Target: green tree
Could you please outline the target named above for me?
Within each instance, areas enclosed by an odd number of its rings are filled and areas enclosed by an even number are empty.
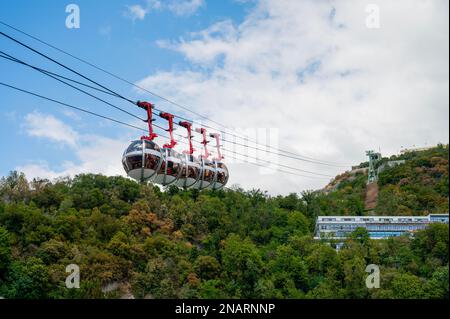
[[[308,234],[309,232],[310,224],[309,226],[309,221],[305,216],[305,215],[300,212],[296,211],[295,211],[288,213],[287,222],[287,227],[289,231],[295,235],[299,235],[299,236]]]
[[[448,264],[447,266],[438,268],[437,270],[433,272],[431,279],[427,282],[426,289],[429,298],[438,299],[449,299],[449,269]]]
[[[221,252],[223,269],[229,281],[228,289],[233,296],[245,298],[250,298],[254,296],[254,290],[260,274],[262,273],[263,262],[257,248],[248,238],[243,240],[236,235],[232,234],[225,240],[224,247]]]
[[[344,275],[344,279],[345,293],[349,298],[365,298],[367,294],[367,289],[365,285],[365,278],[367,277],[367,273],[365,272],[366,264],[363,258],[359,256],[355,256],[350,259],[345,261],[344,260],[342,267]]]
[[[394,298],[401,299],[413,299],[424,298],[425,294],[423,287],[423,282],[417,276],[410,274],[406,273],[402,273],[395,276],[391,283],[391,290],[392,288]]]
[[[194,268],[196,272],[200,277],[201,278],[207,280],[216,278],[220,275],[221,269],[221,267],[217,259],[211,256],[199,256],[196,261],[194,267]]]
[[[3,278],[5,273],[8,268],[11,261],[11,240],[9,232],[3,227],[0,226],[0,279]]]
[[[368,231],[366,228],[362,227],[358,227],[350,234],[349,238],[365,246],[367,246],[370,240],[370,236]]]
[[[48,297],[51,286],[48,270],[40,258],[30,257],[23,261],[14,261],[11,265],[7,281],[11,283],[8,290],[7,298],[18,299],[44,299]]]

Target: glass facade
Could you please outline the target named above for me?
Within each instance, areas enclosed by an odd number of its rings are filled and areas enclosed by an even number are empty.
[[[427,216],[340,216],[319,216],[316,223],[315,238],[345,238],[358,227],[362,227],[367,229],[371,238],[381,238],[394,237],[406,234],[413,234],[414,232],[425,228],[431,223],[439,222],[448,224],[449,220],[448,214],[431,214]]]

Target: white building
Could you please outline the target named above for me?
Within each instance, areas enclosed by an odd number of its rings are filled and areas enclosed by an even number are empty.
[[[359,227],[367,229],[371,238],[376,239],[380,239],[399,236],[405,234],[411,234],[415,231],[426,228],[429,224],[434,222],[449,224],[449,214],[430,214],[427,216],[318,216],[315,229],[315,239],[343,239],[347,238],[349,234]]]

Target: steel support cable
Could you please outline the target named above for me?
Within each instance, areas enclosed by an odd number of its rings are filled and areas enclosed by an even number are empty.
[[[297,157],[284,154],[282,154],[268,150],[249,145],[244,144],[222,138],[223,142],[256,150],[257,151],[261,151],[270,154],[272,154],[287,158],[301,161],[315,164],[322,165],[337,167],[346,167],[348,166],[344,166],[328,164],[322,162],[318,162],[306,159],[299,158]],[[174,124],[180,127],[182,127],[179,123],[175,122],[174,123]],[[265,145],[266,146],[271,149],[277,149],[275,148],[274,148],[269,145]],[[159,114],[158,113],[153,111],[152,113],[157,116],[159,116]],[[255,144],[260,145],[264,145],[264,144],[255,143]],[[180,118],[181,117],[175,116],[176,117]],[[157,110],[156,107],[155,110]]]
[[[314,175],[326,177],[335,177],[331,175],[318,173],[293,167],[286,165],[278,163],[275,163],[272,161],[265,160],[247,155],[237,152],[231,150],[223,149],[221,149],[225,152],[226,152],[242,156],[262,162],[264,162],[270,164],[274,164],[274,165],[286,168],[291,169],[302,172],[307,173]]]
[[[2,57],[18,63],[27,66],[40,72],[48,76],[57,80],[58,81],[86,94],[107,104],[115,108],[123,111],[130,114],[118,107],[91,94],[68,83],[55,77],[59,75],[55,75],[54,77],[53,73],[30,65],[25,62],[18,59],[0,50],[0,57]],[[279,166],[315,175],[322,176],[331,177],[331,175],[322,174],[288,166],[282,164],[278,164]],[[238,155],[252,159],[257,160],[259,159],[251,157],[247,155],[233,151],[227,151],[237,155]],[[274,154],[279,155],[279,154],[257,148],[254,149]],[[156,124],[152,124],[156,127],[162,130],[167,131],[164,128]],[[233,142],[229,142],[238,145],[246,147],[250,147],[249,146]],[[174,134],[178,136],[184,138],[182,135],[176,133]],[[259,160],[263,162],[271,163],[270,161]],[[1,55],[1,54],[6,55],[6,57]],[[70,81],[72,79],[67,79]],[[196,141],[194,142],[201,143]],[[141,120],[141,118],[137,118]],[[156,114],[155,112],[152,113]],[[178,123],[175,124],[179,125]]]
[[[198,113],[193,111],[189,108],[146,89],[136,84],[91,63],[74,55],[55,46],[19,29],[8,24],[0,20],[0,24],[1,24],[49,47],[57,51],[73,58],[102,72],[107,74],[119,80],[135,87],[161,99],[209,121],[215,123],[224,128],[228,128],[226,126]],[[274,148],[274,150],[292,155],[293,158],[301,160],[302,158],[311,161],[317,164],[339,167],[345,167],[352,164],[346,163],[338,163],[316,159],[278,148]],[[225,134],[250,142],[265,146],[268,146],[248,138],[248,136],[244,135],[245,137],[223,131],[219,129],[203,124],[203,127],[215,130],[223,134]],[[196,122],[194,121],[180,116],[176,116],[177,118],[194,123]],[[126,99],[131,103],[135,104],[133,101]],[[155,110],[162,111],[159,108]]]
[[[154,92],[148,90],[138,85],[100,67],[88,61],[78,57],[49,43],[40,39],[37,37],[25,32],[2,21],[0,23],[5,26],[39,42],[57,51],[73,58],[83,63],[92,67],[97,70],[107,74],[123,82],[133,86],[150,94],[173,105],[177,106],[208,121],[213,122],[225,128],[225,126],[217,122],[216,122],[201,114],[191,110],[191,109],[168,99]],[[194,122],[186,119],[182,119],[187,121]]]
[[[22,65],[27,66],[37,71],[46,73],[63,79],[83,86],[112,96],[116,96],[116,95],[108,91],[90,85],[73,79],[51,71],[44,69],[31,65],[8,54],[0,50],[0,57]]]
[[[335,176],[324,174],[318,173],[289,166],[281,164],[275,164],[281,167],[287,168],[305,173],[309,173],[309,174],[327,177],[333,177]],[[274,162],[264,160],[244,154],[231,150],[224,149],[222,148],[223,151],[248,158],[248,159],[252,159],[258,161],[265,162],[271,164]],[[162,130],[166,131],[166,129],[156,124],[154,124],[154,126]],[[196,143],[198,145],[202,146],[201,142],[192,139],[192,142]],[[180,134],[176,133],[173,134],[177,136],[186,139],[186,137]],[[168,138],[169,140],[169,137],[165,137]],[[161,136],[164,137],[166,136]]]
[[[19,61],[14,61],[16,62],[24,65],[34,69],[39,72],[64,84],[91,97],[108,105],[118,110],[139,120],[143,121],[143,119],[130,112],[127,111],[113,104],[94,95],[69,83],[51,74],[27,64],[17,59]]]
[[[321,163],[305,159],[302,159],[295,157],[283,154],[277,153],[279,152],[274,152],[270,150],[267,150],[248,145],[243,144],[232,141],[231,141],[224,139],[221,141],[228,143],[252,149],[259,151],[265,152],[269,154],[272,154],[288,158],[298,160],[315,164],[320,164],[324,165],[324,163]],[[272,149],[269,144],[267,147],[271,149]],[[336,165],[328,165],[327,163],[327,166],[334,166]],[[335,166],[337,167],[341,167],[342,166]]]
[[[111,90],[95,81],[94,81],[78,72],[70,68],[40,52],[17,40],[7,35],[0,31],[0,34],[25,47],[59,65],[63,67],[97,85],[111,92],[113,95],[123,99],[133,104],[137,104],[135,102]],[[332,162],[326,162],[317,160],[307,159],[306,157],[302,158],[297,156],[289,156],[277,153],[276,154],[278,155],[294,159],[303,161],[317,164],[331,166],[344,167],[348,165],[339,165],[329,164]],[[253,142],[259,145],[265,145],[254,141],[247,138],[242,138],[245,140],[248,142]],[[235,137],[241,138],[233,134],[225,133],[227,132],[219,131],[224,134],[228,134]],[[181,119],[188,120],[179,116],[175,116]],[[244,146],[243,144],[239,144],[236,142],[231,142],[239,145]],[[262,150],[257,148],[248,146],[248,147],[253,148],[257,150]],[[276,152],[269,151],[267,152],[275,154]],[[278,149],[280,151],[285,152],[284,150]],[[156,108],[155,109],[159,111],[163,111]],[[202,126],[210,127],[206,125]],[[264,146],[269,146],[268,144]],[[224,141],[227,142],[231,141]]]
[[[301,177],[316,179],[327,180],[335,176],[312,172],[289,166],[281,164],[274,164],[277,166],[287,168],[292,170],[310,174],[319,176],[311,176],[299,174],[292,172],[287,171],[276,168],[269,167],[260,163],[251,162],[248,160],[253,160],[270,164],[273,164],[273,162],[260,159],[244,154],[230,150],[222,149],[224,151],[224,155],[232,154],[244,157],[242,158],[233,157],[238,160],[240,160],[248,164],[266,168],[293,175]],[[196,144],[197,146],[201,147],[203,146],[200,141],[192,139],[192,142]],[[166,131],[166,129],[158,125],[154,124],[155,127],[163,131]],[[159,137],[165,138],[169,140],[170,137],[162,134],[158,134]],[[176,133],[173,134],[184,139],[188,138],[184,136]],[[184,145],[188,145],[188,143],[183,141],[179,141]]]
[[[273,147],[267,144],[260,143],[253,139],[250,139],[244,135],[244,137],[239,136],[207,125],[206,124],[202,124],[203,127],[211,129],[217,131],[223,135],[228,135],[232,137],[238,138],[247,142],[254,143],[255,145],[259,145],[272,148],[274,150],[279,152],[276,153],[271,151],[270,153],[276,154],[285,157],[301,161],[322,165],[336,167],[346,167],[352,164],[335,163],[321,160],[301,155],[289,151],[283,150],[279,148]],[[196,122],[177,115],[175,117],[185,121],[190,121],[188,122],[196,123]],[[224,143],[225,142],[233,143],[237,145],[245,146],[245,145],[223,139]],[[163,112],[163,111],[155,107],[155,110]],[[258,148],[250,147],[258,150],[262,150]],[[280,152],[285,153],[285,154],[280,154]],[[287,156],[286,154],[291,154]]]
[[[283,173],[290,174],[296,176],[307,178],[324,180],[328,180],[335,176],[321,174],[307,171],[292,167],[280,164],[275,165],[278,166],[305,173],[315,174],[319,174],[321,176],[312,176],[300,174],[293,172],[288,171],[277,168],[270,167],[261,163],[251,162],[248,160],[253,160],[266,163],[273,164],[273,162],[267,161],[260,159],[251,157],[247,155],[237,152],[229,150],[222,149],[224,152],[224,156],[230,153],[236,155],[242,156],[243,158],[234,157],[235,159],[243,161],[244,163],[273,170]],[[158,134],[158,136],[163,138],[170,139],[170,137],[162,134]],[[193,142],[199,146],[203,146],[200,141],[192,140]],[[162,127],[155,125],[158,128],[165,131],[166,130]],[[188,145],[188,142],[180,142],[184,145]],[[187,138],[181,135],[177,134],[175,135],[182,137],[186,139]]]
[[[268,149],[264,149],[249,145],[242,144],[235,141],[231,141],[226,139],[222,139],[223,142],[252,149],[254,150],[276,155],[292,159],[311,163],[316,164],[324,164],[313,161],[305,159],[300,159],[300,158],[287,155],[278,153],[279,152],[274,152]],[[180,124],[175,122],[174,124],[180,127],[182,126]],[[273,149],[269,144],[267,148]],[[153,113],[153,114],[158,116],[158,113],[154,112]],[[334,166],[336,165],[327,165],[330,166]],[[335,166],[337,167],[341,167],[342,166]]]
[[[329,180],[329,178],[320,177],[314,176],[309,176],[295,173],[280,169],[276,168],[267,167],[267,166],[262,164],[254,163],[247,161],[245,162],[248,164],[258,166],[264,168],[270,169],[283,173],[301,177],[314,179]]]
[[[51,102],[83,112],[100,118],[114,122],[118,124],[126,126],[141,131],[146,131],[145,129],[122,121],[90,111],[86,109],[82,108],[51,98],[29,91],[0,81],[0,85],[8,88],[40,98]],[[280,172],[298,176],[308,178],[313,178],[324,179],[316,176],[310,176],[298,174],[291,172],[278,169],[274,169],[275,170]],[[247,157],[247,163],[249,164],[267,168],[268,167],[260,164],[254,163],[248,161],[249,157]],[[168,136],[158,135],[166,139],[170,138]],[[156,126],[161,129],[164,130],[164,127]],[[182,143],[187,145],[186,141]],[[245,155],[237,153],[239,155],[245,156]],[[195,141],[195,142],[200,144],[200,142]],[[290,169],[295,169],[294,167]],[[274,168],[270,168],[268,169],[272,169]]]
[[[99,114],[76,106],[54,99],[20,88],[0,81],[0,85],[34,96],[46,100],[50,101],[54,103],[74,109],[82,112],[114,122],[123,125],[127,126],[131,128],[137,129],[144,132],[147,130],[137,126],[118,120],[114,119],[110,117]]]
[[[128,114],[131,114],[122,109],[81,89],[66,82],[56,77],[51,74],[47,73],[47,71],[38,68],[28,64],[2,51],[0,53],[8,56],[10,60],[24,65],[34,69],[54,79],[75,89],[90,96],[107,104]],[[320,176],[333,177],[330,175],[328,175],[291,167],[283,164],[277,164],[281,167],[292,169],[298,171],[315,175]],[[233,151],[227,151],[234,154],[250,158],[250,159],[259,160],[270,164],[270,161],[261,160],[256,158],[253,158],[247,155]],[[279,155],[279,154],[265,150],[234,142],[230,142],[236,145],[253,148],[258,150]],[[159,128],[165,130],[163,127],[154,124],[154,126]],[[175,135],[183,137],[184,136],[175,133]],[[0,57],[5,57],[3,56],[0,55]],[[143,119],[137,118],[141,120]],[[133,114],[130,115],[134,116]]]
[[[133,104],[137,104],[135,102],[127,98],[108,88],[95,81],[84,75],[63,64],[43,53],[14,38],[8,35],[1,31],[0,30],[0,35],[1,35],[22,46],[35,53],[56,64],[73,73],[106,90],[114,94],[118,97],[123,99]]]

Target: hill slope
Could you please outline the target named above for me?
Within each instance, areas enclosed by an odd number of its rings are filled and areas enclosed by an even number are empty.
[[[405,163],[397,166],[385,168],[379,175],[378,188],[378,196],[375,209],[376,215],[426,215],[430,213],[447,213],[449,209],[449,192],[448,188],[449,182],[448,176],[449,168],[448,164],[449,154],[448,146],[441,145],[425,151],[407,153],[382,159],[378,166],[382,165],[388,161],[405,160]],[[367,172],[361,169],[367,166],[367,163],[362,163],[352,172],[347,172],[336,177],[318,197],[321,214],[326,215],[365,215],[365,203],[367,192]]]
[[[55,181],[35,180],[29,183],[22,174],[14,173],[0,180],[0,296],[11,298],[113,298],[121,297],[156,298],[448,298],[448,225],[433,225],[413,238],[404,237],[378,241],[370,240],[365,233],[355,234],[338,253],[325,243],[311,239],[316,215],[335,214],[364,214],[365,174],[343,174],[334,190],[327,192],[305,192],[301,195],[270,197],[258,190],[246,191],[239,189],[215,192],[182,191],[172,187],[165,192],[151,185],[140,185],[125,178],[96,175],[81,175],[74,178]],[[379,213],[394,214],[440,212],[448,209],[448,146],[423,153],[403,155],[408,162],[404,166],[385,171],[380,177],[380,195],[377,209]],[[381,288],[369,290],[365,286],[366,264],[378,264],[382,272]],[[79,264],[81,275],[80,289],[67,289],[64,284],[67,274],[65,270],[68,264]]]

